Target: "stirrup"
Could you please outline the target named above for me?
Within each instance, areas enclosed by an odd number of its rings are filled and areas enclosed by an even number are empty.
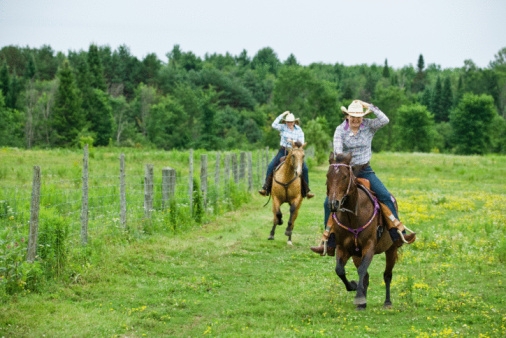
[[[401,230],[397,229],[398,234],[400,235],[400,238],[404,243],[409,244],[413,242],[409,242],[405,239],[404,235]],[[416,233],[410,229],[408,228],[404,225],[403,225],[405,230],[409,231],[411,233],[415,234],[416,237]]]

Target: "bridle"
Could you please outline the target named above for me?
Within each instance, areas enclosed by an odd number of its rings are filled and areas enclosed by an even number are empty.
[[[330,165],[335,168],[336,174],[339,170],[339,167],[345,167],[349,168],[350,172],[348,186],[346,192],[343,196],[341,200],[339,202],[339,207],[338,211],[347,212],[353,213],[356,217],[357,213],[357,211],[358,203],[357,205],[354,212],[348,209],[342,207],[343,204],[346,198],[349,194],[351,188],[351,184],[353,179],[352,170],[352,166],[347,164],[341,163],[335,163]]]

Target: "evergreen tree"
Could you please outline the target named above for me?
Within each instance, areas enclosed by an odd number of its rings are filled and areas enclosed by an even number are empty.
[[[434,87],[430,108],[431,112],[434,114],[434,118],[436,123],[443,122],[444,120],[444,108],[442,105],[442,85],[440,77],[438,76]]]
[[[57,90],[54,109],[51,123],[54,133],[53,145],[57,146],[66,147],[77,144],[77,137],[82,129],[85,125],[85,119],[82,113],[80,94],[76,84],[73,72],[68,61],[69,60],[65,60],[62,65],[58,73],[59,84]]]
[[[3,96],[4,99],[10,95],[10,91],[11,81],[8,66],[5,60],[4,61],[1,68],[0,69],[0,91],[2,92]]]
[[[210,150],[214,150],[221,149],[221,139],[218,137],[216,132],[217,128],[215,116],[216,116],[216,108],[209,101],[203,105],[203,113],[201,117],[200,126],[201,128],[200,133],[200,137],[192,143],[193,147],[203,149]]]
[[[35,60],[33,55],[34,54],[30,53],[27,66],[25,70],[25,75],[24,73],[25,78],[29,80],[33,80],[35,78],[36,72]]]
[[[76,83],[78,88],[81,95],[81,99],[83,111],[88,121],[89,119],[88,114],[90,110],[91,101],[93,96],[92,80],[89,68],[88,58],[85,52],[78,53],[69,53],[69,63],[70,61],[72,66],[76,71]]]
[[[451,86],[451,81],[449,77],[446,77],[444,81],[442,89],[441,102],[442,112],[441,117],[441,121],[448,122],[451,109],[453,108],[453,92]]]
[[[106,146],[109,144],[112,137],[112,122],[113,120],[111,104],[109,100],[109,96],[100,89],[93,89],[93,94],[88,115],[90,124],[90,129],[95,135],[95,140],[94,145],[99,146]]]
[[[37,78],[41,80],[50,80],[54,79],[57,73],[58,69],[59,61],[57,57],[55,57],[54,52],[49,45],[44,45],[39,49],[34,51],[35,67],[37,70]]]
[[[89,46],[88,56],[89,78],[91,82],[90,83],[91,87],[94,88],[99,89],[105,92],[107,89],[104,76],[103,67],[100,58],[98,48],[96,45],[92,44]]]
[[[2,93],[0,90],[0,146],[23,147],[24,132],[23,134],[24,124],[25,120],[24,115],[21,111],[14,109],[9,108],[5,105],[5,101]]]
[[[425,82],[426,82],[424,69],[425,65],[423,56],[424,55],[420,54],[417,64],[417,70],[416,75],[413,81],[412,88],[413,93],[417,93],[423,91],[425,88]]]
[[[461,75],[458,80],[456,93],[454,98],[453,105],[454,106],[456,106],[461,99],[464,93],[464,87],[463,80],[463,76]]]
[[[249,66],[251,62],[251,59],[248,57],[247,52],[244,48],[238,57],[235,58],[238,66],[242,68]]]
[[[156,83],[159,71],[161,67],[161,62],[154,53],[150,53],[143,59],[142,63],[142,67],[141,76],[143,80],[148,85],[154,86]]]
[[[285,59],[284,65],[289,66],[294,66],[299,65],[296,58],[293,54],[290,54],[286,60]]]
[[[430,89],[429,88],[425,88],[420,99],[420,103],[428,108],[432,110],[432,93]]]
[[[390,76],[390,68],[389,68],[387,59],[385,59],[384,65],[382,73],[382,76],[385,78],[389,78]]]
[[[420,73],[424,71],[425,65],[424,59],[422,54],[420,54],[419,57],[417,64],[417,72]]]
[[[9,93],[6,97],[6,103],[7,107],[14,109],[18,108],[18,98],[23,90],[24,89],[24,85],[22,79],[21,79],[14,73],[11,78]]]

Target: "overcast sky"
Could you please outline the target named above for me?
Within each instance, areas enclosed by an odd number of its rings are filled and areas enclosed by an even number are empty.
[[[292,53],[303,66],[317,61],[330,64],[341,63],[345,65],[374,64],[383,65],[386,58],[389,65],[398,68],[411,64],[416,67],[418,57],[422,53],[426,65],[434,63],[444,68],[462,67],[465,59],[471,59],[481,68],[487,67],[499,50],[506,47],[506,0],[314,0],[310,1],[294,0],[281,1],[275,0],[93,0],[0,0],[0,48],[9,45],[36,48],[47,45],[60,52],[87,50],[91,43],[101,46],[108,45],[113,51],[123,44],[129,47],[131,54],[142,60],[148,53],[156,53],[159,59],[166,62],[166,54],[178,43],[183,51],[190,51],[201,57],[213,53],[238,55],[245,49],[251,58],[262,48],[271,47],[282,62]]]

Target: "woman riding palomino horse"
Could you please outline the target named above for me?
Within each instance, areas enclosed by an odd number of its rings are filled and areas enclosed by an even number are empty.
[[[271,193],[272,199],[273,225],[268,239],[273,241],[275,232],[277,226],[283,224],[281,205],[285,203],[289,204],[289,212],[290,214],[285,233],[288,238],[287,244],[292,245],[291,238],[294,227],[303,198],[301,193],[302,183],[301,177],[304,160],[304,146],[307,144],[301,144],[298,142],[293,142],[291,148],[289,148],[286,158],[276,169],[273,176],[273,184]]]
[[[370,188],[376,195],[379,201],[388,208],[385,208],[387,218],[393,227],[389,231],[393,241],[397,246],[401,246],[404,242],[410,244],[415,241],[416,235],[412,233],[401,237],[396,230],[399,230],[405,233],[405,227],[400,221],[394,203],[395,201],[387,189],[375,174],[370,165],[370,161],[372,156],[372,150],[371,146],[373,137],[378,130],[389,123],[389,119],[378,107],[360,100],[354,100],[346,110],[345,106],[340,108],[345,115],[345,121],[336,128],[333,140],[333,150],[335,154],[349,152],[352,154],[351,165],[356,177],[367,179],[370,183]],[[328,240],[327,248],[322,245],[315,247],[310,247],[312,251],[321,255],[329,254],[333,257],[335,250],[335,240],[334,235],[330,235],[330,230],[327,226],[330,214],[327,196],[324,203],[324,224],[325,230],[323,236],[324,241]],[[370,119],[363,117],[372,111],[377,117]]]
[[[304,144],[304,133],[299,124],[299,118],[295,118],[293,114],[288,111],[287,110],[275,119],[272,125],[273,128],[280,131],[280,147],[277,153],[268,166],[266,176],[265,183],[259,193],[264,196],[268,196],[270,194],[272,185],[274,168],[278,166],[282,157],[287,155],[288,149],[292,147],[292,142],[300,142],[300,144]],[[308,169],[306,164],[304,161],[302,171],[302,177],[301,188],[302,197],[312,198],[315,195],[310,191],[309,184]]]

